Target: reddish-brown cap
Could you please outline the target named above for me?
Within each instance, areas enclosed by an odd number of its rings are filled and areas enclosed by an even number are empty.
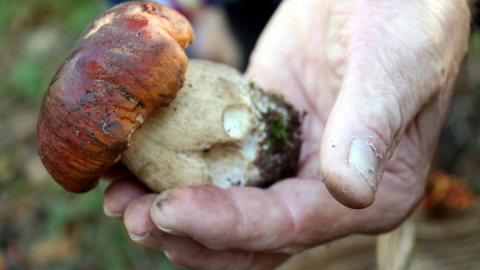
[[[189,22],[181,15],[172,9],[153,2],[127,2],[113,7],[102,14],[85,29],[75,45],[72,53],[62,65],[50,83],[41,107],[37,129],[37,149],[44,165],[53,178],[68,191],[85,192],[96,186],[103,172],[119,160],[122,152],[128,148],[129,138],[132,132],[139,128],[152,112],[162,106],[168,106],[172,101],[183,84],[188,60],[183,49],[193,42],[193,31]]]

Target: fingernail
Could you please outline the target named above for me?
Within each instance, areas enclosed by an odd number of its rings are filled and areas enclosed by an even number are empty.
[[[356,168],[358,172],[362,175],[373,188],[376,192],[377,186],[377,178],[378,160],[376,155],[373,149],[371,144],[365,142],[358,139],[353,139],[351,143],[348,161],[348,164]]]
[[[148,231],[146,234],[142,235],[137,235],[129,233],[129,236],[133,241],[138,242],[143,240],[147,238],[147,236],[148,238],[150,234]]]
[[[162,249],[162,246],[160,242],[156,239],[150,235],[150,232],[146,232],[148,233],[141,235],[137,235],[130,233],[129,232],[129,237],[135,242],[143,245],[160,249]]]
[[[178,236],[187,236],[187,235],[171,229],[164,228],[160,226],[156,225],[157,228],[162,231],[166,233]]]
[[[168,251],[164,251],[164,253],[168,260],[172,261],[170,253]]]
[[[105,205],[104,204],[103,208],[105,215],[109,217],[115,218],[119,218],[123,216],[123,213],[113,213],[109,211]]]

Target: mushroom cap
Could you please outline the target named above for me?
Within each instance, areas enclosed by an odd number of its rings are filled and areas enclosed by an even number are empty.
[[[52,80],[45,95],[40,111],[37,128],[37,150],[47,170],[58,183],[68,191],[85,192],[95,187],[104,171],[119,160],[122,152],[128,148],[130,135],[141,126],[151,113],[160,107],[169,105],[183,85],[188,60],[183,49],[193,42],[193,29],[185,18],[174,10],[156,3],[139,1],[124,3],[113,7],[96,18],[83,32],[77,41],[71,54],[62,65]]]

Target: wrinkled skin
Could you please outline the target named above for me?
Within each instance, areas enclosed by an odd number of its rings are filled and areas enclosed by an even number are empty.
[[[264,87],[282,89],[286,97],[298,108],[309,112],[303,125],[304,143],[298,177],[279,182],[267,189],[249,188],[233,188],[226,190],[204,186],[179,188],[151,195],[146,188],[127,175],[117,173],[112,184],[105,193],[105,210],[108,215],[123,219],[131,238],[142,244],[164,250],[171,261],[196,269],[269,269],[283,262],[289,255],[317,245],[355,233],[375,234],[392,229],[404,220],[417,206],[423,193],[424,181],[448,106],[459,67],[467,48],[470,14],[466,3],[460,0],[388,1],[338,1],[290,0],[283,3],[266,28],[252,56],[247,75],[254,75],[257,82]],[[348,161],[352,137],[367,141],[377,150],[377,179],[372,187]]]

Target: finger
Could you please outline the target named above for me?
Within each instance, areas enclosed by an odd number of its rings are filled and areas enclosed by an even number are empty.
[[[360,211],[347,208],[339,204],[330,196],[323,183],[317,180],[285,180],[266,190],[255,188],[233,188],[226,190],[209,186],[185,187],[167,191],[159,194],[152,205],[150,216],[159,229],[172,234],[189,236],[212,249],[227,249],[231,248],[261,251],[277,251],[295,253],[318,243],[324,242],[364,229],[358,227],[358,223],[369,216]]]
[[[412,185],[399,180],[395,174],[386,172],[387,182],[378,189],[378,202],[365,209],[352,209],[339,204],[329,193],[323,183],[315,179],[300,179],[284,180],[265,190],[256,188],[233,188],[225,190],[216,187],[204,186],[185,187],[167,191],[157,196],[151,206],[150,215],[157,228],[167,233],[182,236],[188,236],[214,250],[237,249],[266,252],[282,252],[294,254],[313,246],[355,233],[380,233],[395,228],[415,208],[422,193],[421,185]]]
[[[278,265],[287,259],[289,255],[278,253],[256,253],[240,250],[212,250],[199,243],[191,238],[173,235],[163,232],[157,228],[150,218],[150,206],[155,198],[155,194],[149,194],[139,198],[130,204],[126,210],[124,219],[127,230],[132,240],[140,244],[163,250],[169,259],[178,264],[195,269],[271,269]]]
[[[378,15],[367,16],[355,30],[347,46],[345,69],[342,86],[333,109],[329,117],[322,140],[320,158],[322,174],[326,185],[332,195],[341,203],[352,208],[363,208],[372,204],[375,199],[375,194],[388,162],[405,131],[427,104],[432,103],[446,107],[460,63],[466,50],[468,31],[468,19],[458,17],[462,12],[455,11],[455,16],[435,13],[431,10],[417,6],[388,7],[380,5],[363,7],[371,13],[374,9]],[[454,11],[446,3],[439,3],[443,6],[442,12]],[[437,115],[438,120],[443,118],[446,108],[442,108],[443,115]],[[429,35],[433,32],[442,36],[433,38]],[[460,10],[469,13],[464,3]],[[452,34],[448,38],[448,43],[444,33]],[[444,17],[454,21],[445,22]],[[437,46],[439,41],[446,46]],[[447,28],[454,25],[459,29]],[[393,16],[397,19],[393,20],[387,19]]]
[[[124,179],[122,180],[118,180],[114,182],[105,190],[104,195],[104,211],[107,216],[119,219],[122,219],[125,210],[130,203],[136,199],[149,192],[148,188],[139,182],[135,180],[129,179]]]

